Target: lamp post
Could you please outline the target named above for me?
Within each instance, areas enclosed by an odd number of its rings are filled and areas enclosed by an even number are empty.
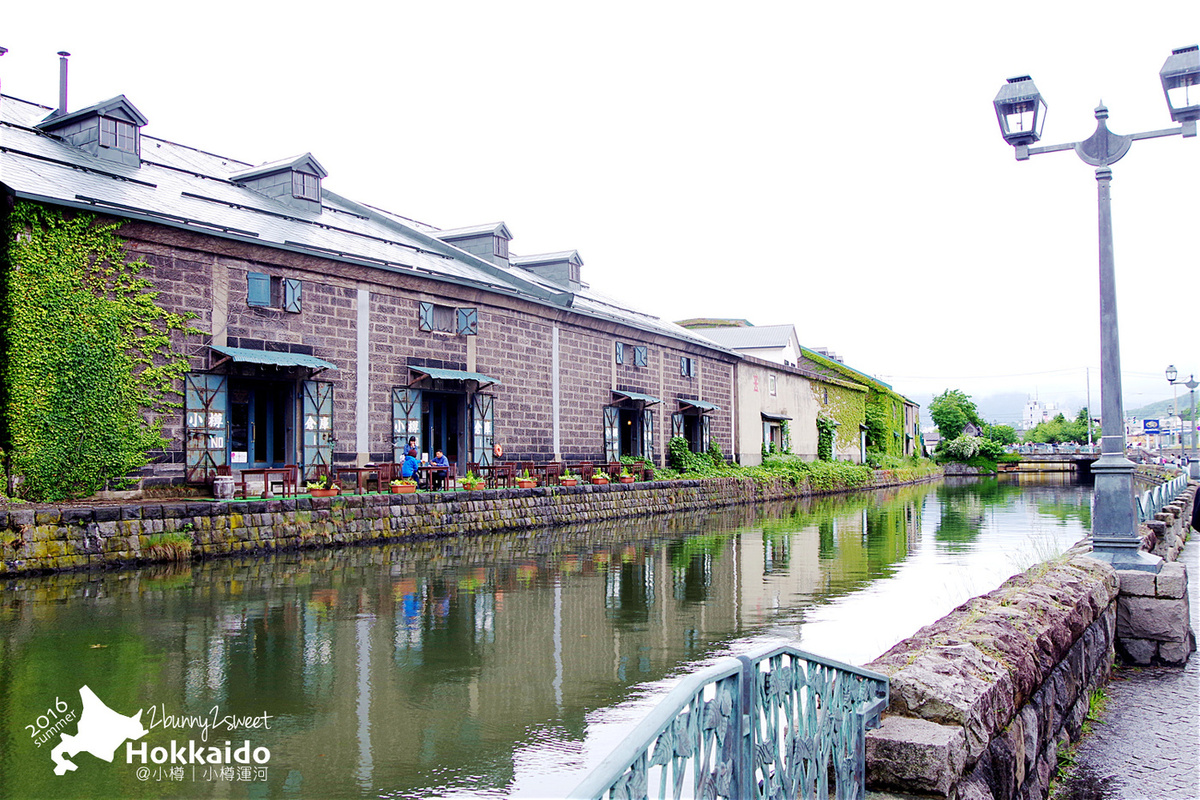
[[[1173,388],[1173,415],[1179,416],[1181,421],[1180,426],[1179,442],[1180,446],[1180,457],[1184,458],[1184,448],[1182,434],[1182,419],[1178,409],[1177,384],[1176,379],[1178,372],[1173,364],[1168,366],[1165,373],[1168,381]]]
[[[1200,45],[1175,49],[1160,70],[1160,78],[1173,121],[1181,123],[1179,127],[1126,135],[1113,134],[1107,127],[1108,109],[1102,104],[1096,108],[1097,129],[1092,136],[1083,141],[1039,147],[1032,146],[1040,140],[1048,106],[1028,74],[1008,80],[995,97],[993,104],[1004,140],[1014,147],[1017,161],[1026,161],[1033,155],[1073,149],[1084,162],[1095,167],[1098,196],[1101,380],[1101,455],[1091,468],[1095,479],[1092,522],[1093,557],[1110,562],[1116,568],[1159,572],[1163,559],[1141,551],[1133,487],[1134,464],[1126,457],[1112,232],[1111,195],[1112,165],[1125,155],[1135,140],[1178,135],[1195,138],[1200,117]]]
[[[1171,364],[1166,371],[1167,380],[1174,387],[1181,384],[1188,388],[1191,395],[1191,418],[1190,429],[1186,443],[1189,455],[1185,455],[1185,441],[1182,435],[1183,426],[1182,417],[1177,408],[1177,389],[1175,402],[1176,406],[1175,413],[1180,417],[1180,440],[1181,458],[1187,459],[1189,477],[1195,479],[1200,478],[1200,458],[1197,457],[1196,448],[1195,390],[1200,384],[1194,380],[1194,376],[1190,374],[1187,381],[1177,381],[1178,371]]]

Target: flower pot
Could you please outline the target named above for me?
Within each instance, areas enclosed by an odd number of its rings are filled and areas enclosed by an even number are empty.
[[[608,477],[597,476],[593,476],[591,480],[592,484],[597,485],[605,485],[609,483]]]
[[[635,476],[620,476],[619,479],[620,483],[625,484],[633,483],[635,480]]]
[[[575,486],[578,482],[576,478],[561,478],[560,482],[562,486]]]
[[[391,493],[400,494],[415,493],[417,486],[414,484],[403,484],[399,485],[391,485]]]
[[[485,482],[481,481],[475,482],[473,483],[464,481],[463,484],[464,489],[468,491],[477,491],[485,489]]]
[[[518,479],[517,484],[519,488],[527,489],[536,486],[536,481],[532,479]]]
[[[331,497],[338,494],[338,488],[329,488],[327,489],[314,489],[310,490],[311,497]]]

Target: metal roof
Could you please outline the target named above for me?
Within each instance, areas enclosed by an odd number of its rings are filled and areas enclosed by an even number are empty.
[[[499,266],[438,239],[438,229],[403,216],[347,199],[322,187],[320,210],[304,210],[285,205],[236,184],[235,177],[261,169],[247,162],[199,150],[141,133],[141,167],[100,160],[57,137],[34,128],[52,109],[5,95],[0,105],[0,180],[20,199],[92,211],[120,218],[144,221],[395,272],[406,272],[570,310],[580,315],[596,317],[736,356],[725,347],[652,315],[634,311],[622,302],[609,300],[584,287],[572,293],[518,266]]]
[[[475,381],[479,383],[480,388],[490,385],[501,385],[499,380],[480,373],[446,369],[409,366],[410,371],[437,380],[452,380]]]
[[[660,399],[650,395],[629,391],[617,390],[613,390],[613,394],[630,400],[642,402],[647,405],[651,405],[659,403]]]
[[[696,408],[706,412],[720,410],[720,407],[714,404],[705,401],[682,398],[678,398],[678,402],[680,406],[688,406]]]
[[[726,347],[736,350],[786,347],[795,336],[794,325],[771,325],[763,326],[692,328],[694,332]]]
[[[336,365],[317,357],[303,354],[211,345],[212,350],[229,357],[236,362],[240,362],[288,367],[298,366],[318,370],[337,370]]]

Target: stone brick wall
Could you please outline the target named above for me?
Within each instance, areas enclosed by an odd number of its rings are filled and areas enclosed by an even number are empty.
[[[816,494],[807,487],[780,480],[762,486],[749,479],[724,479],[438,493],[345,495],[333,498],[284,498],[245,502],[215,502],[209,501],[69,507],[0,507],[0,576],[37,572],[113,567],[147,561],[156,534],[181,534],[190,538],[195,556],[216,556],[244,552],[267,552],[284,549],[330,546],[404,538],[500,532],[680,511],[694,511]],[[882,470],[871,488],[881,488],[902,483]]]
[[[1192,483],[1181,497],[1140,530],[1143,548],[1167,559],[1159,573],[1113,569],[1109,564],[1089,557],[1091,546],[1086,539],[1060,559],[1035,566],[987,595],[972,599],[947,616],[900,643],[867,667],[891,676],[891,705],[881,727],[867,734],[867,783],[883,797],[917,794],[975,800],[1046,797],[1060,747],[1078,739],[1092,693],[1108,681],[1116,653],[1133,664],[1183,664],[1196,647],[1189,624],[1186,568],[1173,561],[1188,534],[1197,485]]]
[[[1088,710],[1090,693],[1105,684],[1113,664],[1118,588],[1116,574],[1109,565],[1086,556],[1082,545],[1061,562],[1041,564],[1006,581],[999,589],[970,601],[896,646],[867,666],[891,677],[891,705],[881,727],[867,734],[867,782],[872,789],[957,798],[1045,798],[1060,746],[1078,738]]]
[[[125,222],[120,231],[131,255],[149,265],[142,274],[159,293],[159,304],[174,312],[192,312],[200,334],[177,338],[173,346],[190,357],[194,371],[210,368],[208,344],[298,347],[337,366],[318,377],[334,383],[334,462],[391,459],[392,427],[391,388],[410,384],[410,363],[481,372],[501,381],[483,391],[495,396],[495,437],[512,459],[543,461],[553,459],[553,331],[559,332],[559,453],[566,460],[603,460],[603,407],[611,402],[614,383],[637,384],[663,401],[652,409],[655,416],[655,460],[661,464],[678,395],[711,400],[723,409],[712,414],[712,437],[726,454],[732,450],[733,357],[685,341],[634,328],[610,318],[585,316],[572,310],[415,275],[263,247],[142,222]],[[251,271],[302,282],[301,313],[247,305],[247,276]],[[478,335],[471,337],[419,330],[420,302],[478,310]],[[169,451],[144,471],[149,483],[183,479],[183,413],[163,418]],[[629,375],[614,375],[613,352],[616,340],[631,346],[626,361],[632,365],[632,344],[647,346],[649,364]],[[220,367],[242,377],[283,380],[299,386],[303,370],[279,370],[234,364]],[[357,329],[360,291],[369,297],[367,347],[360,353]],[[358,420],[359,359],[367,359],[367,420]],[[680,354],[696,359],[700,376],[690,379],[677,375]],[[289,434],[288,461],[300,462],[298,427],[294,425]],[[463,416],[462,460],[471,441]]]

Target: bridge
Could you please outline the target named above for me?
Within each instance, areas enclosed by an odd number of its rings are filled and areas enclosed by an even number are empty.
[[[1065,472],[1085,474],[1090,472],[1091,464],[1100,458],[1099,447],[1075,445],[1065,446],[1051,446],[1026,446],[1010,451],[1014,455],[1019,456],[1020,460],[1003,462],[998,465],[999,471],[1005,473]]]

